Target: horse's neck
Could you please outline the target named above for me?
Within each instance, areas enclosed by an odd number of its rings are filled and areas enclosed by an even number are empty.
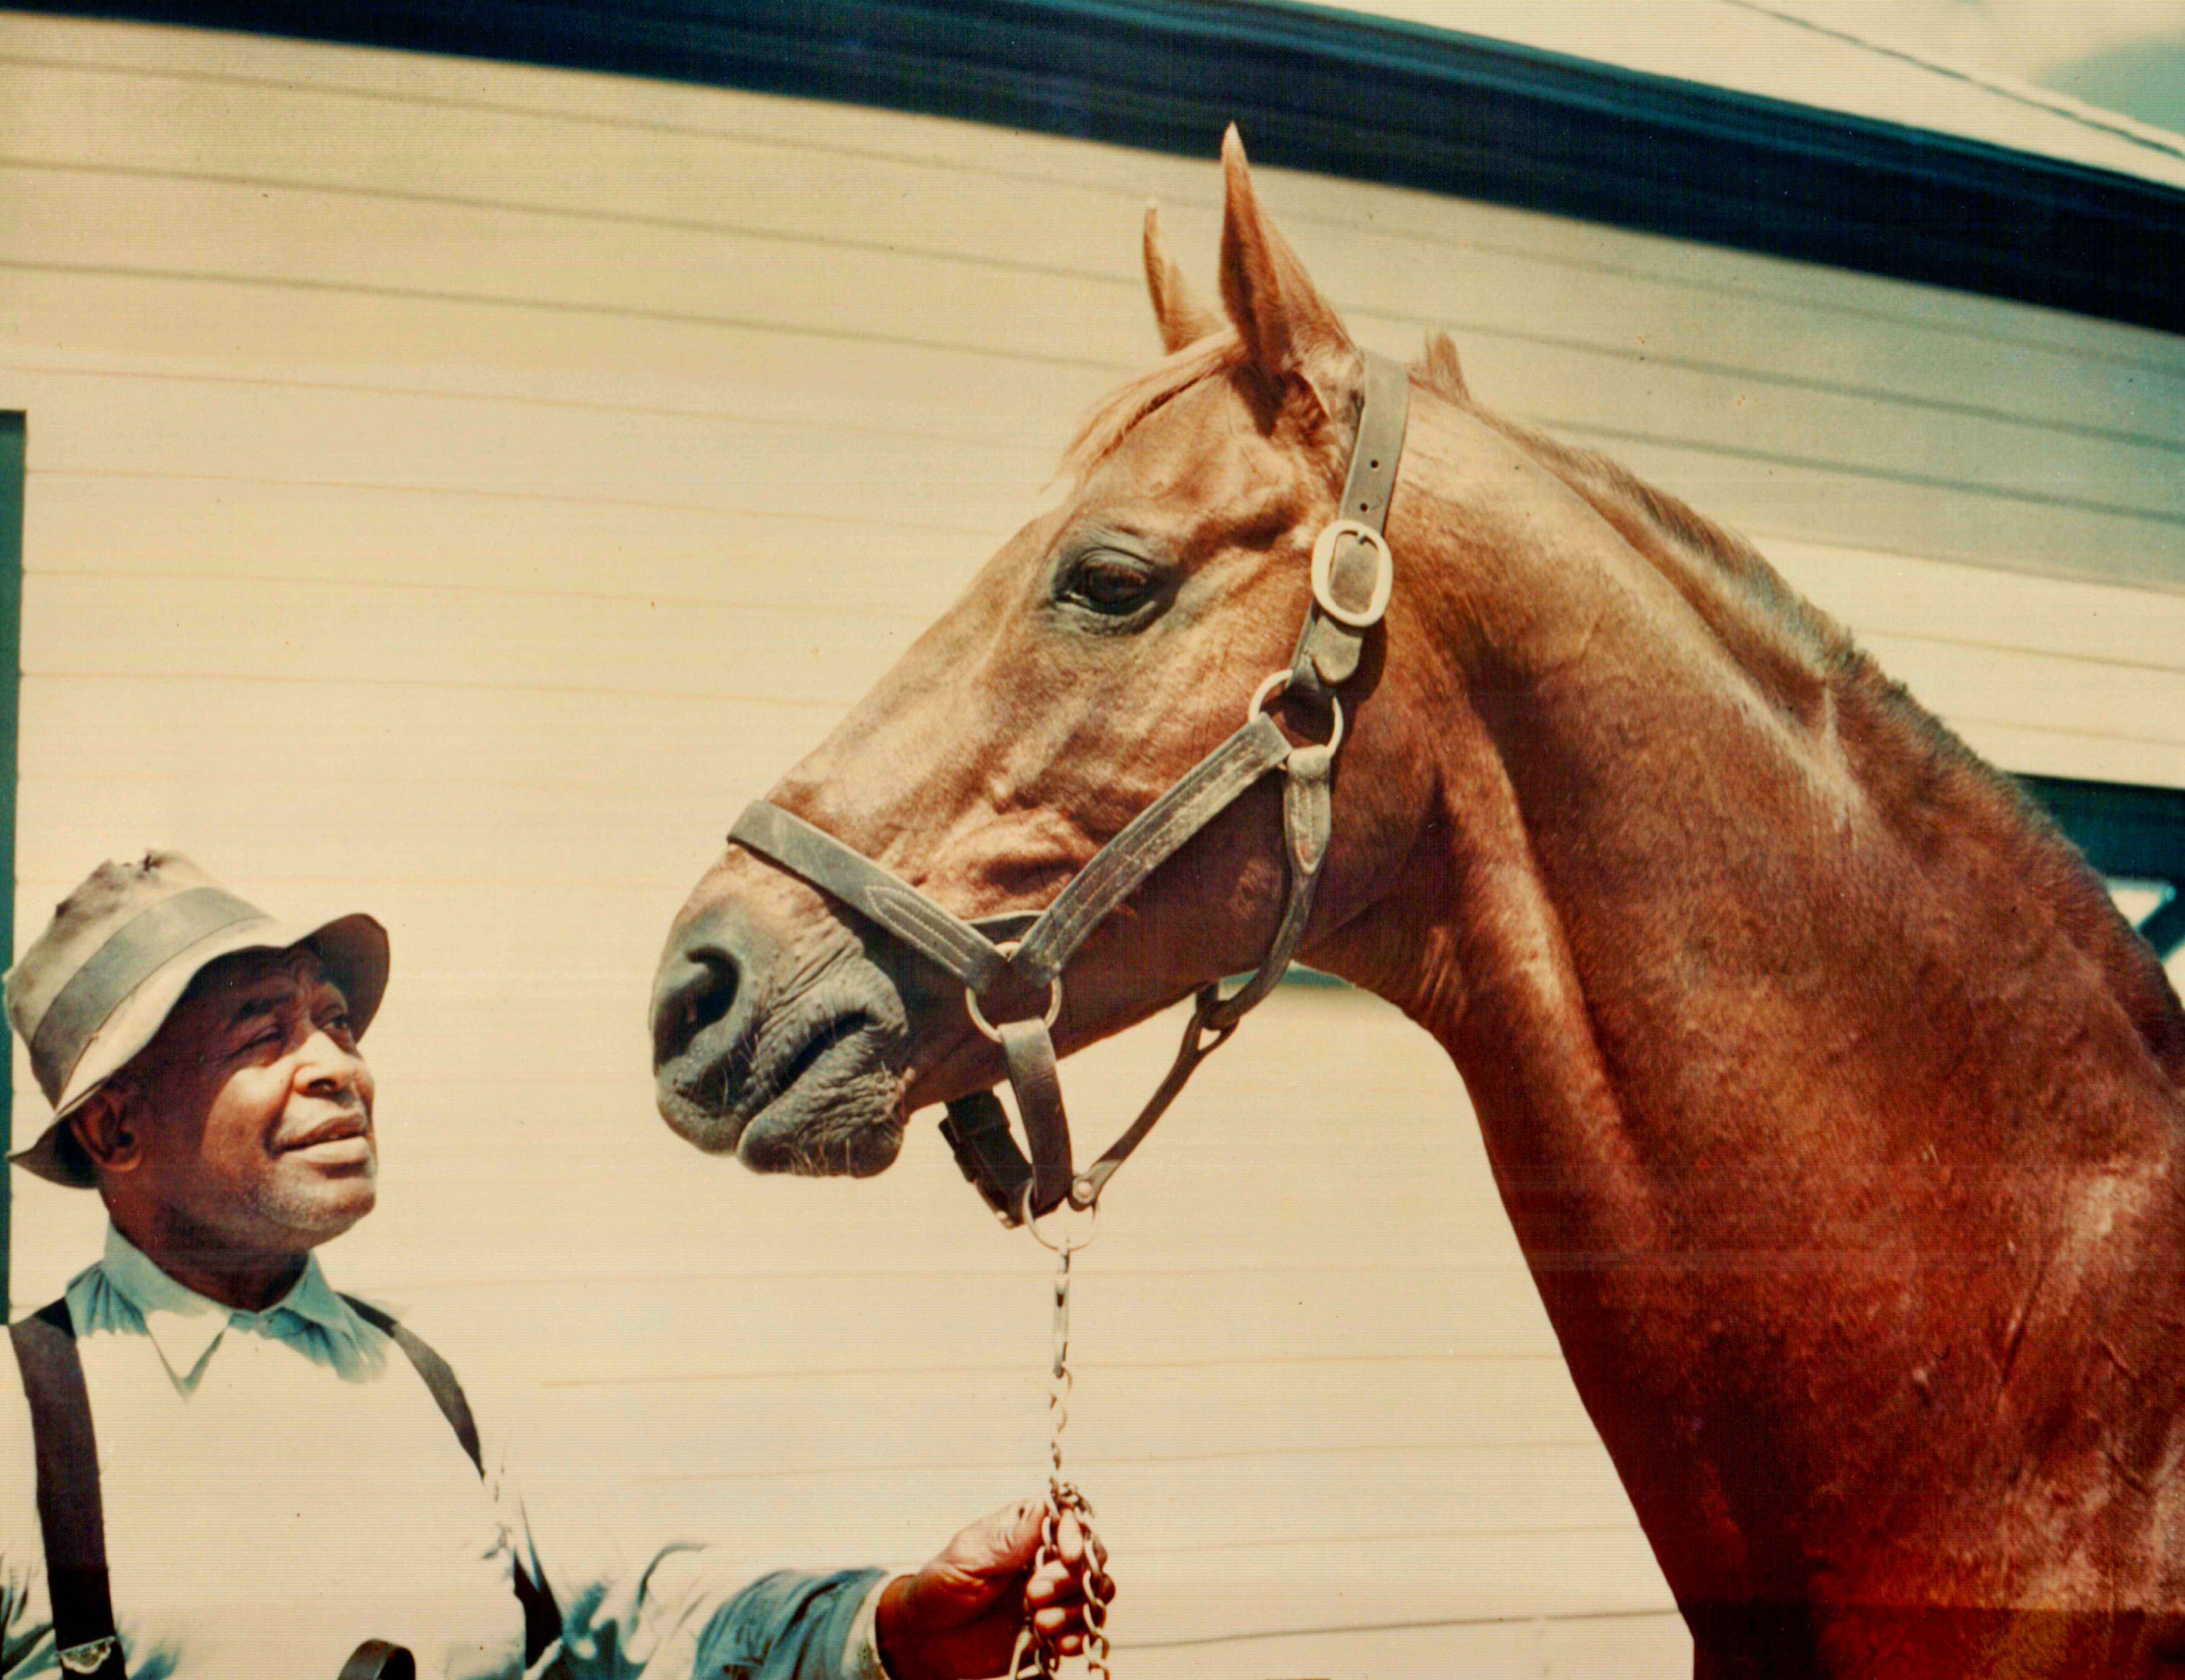
[[[1857,1583],[1893,1566],[1869,1548],[1859,1488],[1913,1500],[1940,1556],[1992,1544],[2015,1465],[2078,1450],[2154,1478],[2171,1450],[2166,1430],[2130,1433],[2136,1411],[2100,1385],[2112,1370],[2176,1393],[2175,1317],[2132,1279],[2171,1276],[2185,1241],[2171,1158],[2180,1127],[2177,1001],[2060,844],[2024,816],[2009,790],[1859,665],[1800,667],[1797,641],[1738,621],[1737,590],[1707,591],[1707,608],[1595,512],[1490,455],[1434,514],[1416,501],[1399,549],[1418,589],[1433,540],[1452,654],[1435,675],[1423,617],[1384,674],[1389,708],[1435,718],[1418,736],[1436,759],[1402,893],[1346,926],[1333,965],[1397,1000],[1445,1041],[1466,1079],[1510,1214],[1578,1382],[1678,1592],[1690,1602],[1794,1594],[1815,1568]],[[1983,1559],[1978,1593],[2018,1592],[2020,1561]],[[1900,1437],[1921,1443],[1916,1463],[1892,1460]],[[1513,500],[1481,511],[1494,478]],[[1975,1463],[1956,1443],[2002,1443]]]
[[[1551,461],[1520,525],[1537,539],[1496,574],[1460,564],[1453,576],[1489,577],[1502,600],[1451,601],[1450,612],[1487,629],[1461,691],[1442,698],[1466,718],[1444,754],[1439,968],[1407,1001],[1456,1053],[1484,1108],[1515,1110],[1504,1141],[1573,1160],[1662,1167],[1703,1158],[1773,1164],[1795,1175],[1802,1160],[2022,1158],[2029,1097],[2070,1074],[2090,1081],[2090,1100],[2046,1104],[2032,1147],[2072,1155],[2168,1146],[2100,1096],[2117,1085],[2173,1091],[2185,1045],[2175,995],[2081,866],[2007,787],[1886,684],[1827,621],[1802,606],[1749,551],[1690,552],[1639,486],[1573,456]]]

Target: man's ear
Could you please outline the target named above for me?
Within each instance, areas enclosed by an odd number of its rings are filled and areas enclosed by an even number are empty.
[[[111,1080],[92,1094],[71,1113],[67,1123],[77,1143],[102,1172],[126,1173],[133,1170],[142,1159],[142,1130],[137,1112],[139,1106],[132,1086]]]

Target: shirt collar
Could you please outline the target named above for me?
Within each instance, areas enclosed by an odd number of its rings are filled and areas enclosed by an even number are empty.
[[[234,1309],[194,1292],[166,1274],[110,1224],[101,1266],[109,1284],[137,1311],[174,1379],[187,1384],[230,1324],[285,1340],[283,1312],[325,1332],[337,1364],[360,1354],[366,1347],[360,1321],[327,1281],[315,1254],[307,1254],[303,1272],[281,1300],[256,1314]]]

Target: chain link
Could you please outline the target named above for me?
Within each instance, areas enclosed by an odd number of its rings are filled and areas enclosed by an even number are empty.
[[[1093,1528],[1094,1508],[1074,1483],[1064,1477],[1062,1445],[1074,1381],[1068,1362],[1071,1255],[1074,1244],[1056,1244],[1051,1364],[1048,1387],[1050,1480],[1039,1548],[1033,1566],[1035,1573],[1061,1558],[1064,1523],[1075,1525],[1083,1551],[1083,1655],[1089,1674],[1110,1680],[1106,1617],[1115,1588],[1107,1568],[1108,1549]],[[1029,1616],[1019,1636],[1011,1670],[1014,1680],[1054,1680],[1063,1658],[1054,1639],[1035,1628]]]

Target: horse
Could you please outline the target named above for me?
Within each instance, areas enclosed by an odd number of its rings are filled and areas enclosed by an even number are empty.
[[[2179,1478],[2185,1015],[2159,964],[2068,841],[2009,779],[1980,761],[1739,538],[1618,466],[1482,406],[1439,333],[1407,378],[1410,419],[1385,525],[1397,583],[1349,683],[1329,842],[1300,955],[1394,1003],[1446,1048],[1474,1104],[1497,1185],[1575,1381],[1692,1634],[1697,1677],[2147,1676],[2185,1670],[2185,1482]],[[1237,722],[1309,609],[1308,550],[1333,516],[1359,423],[1365,358],[1260,202],[1233,128],[1224,140],[1219,313],[1193,296],[1148,212],[1145,271],[1165,357],[1098,408],[1066,455],[1066,495],[1003,545],[953,606],[768,799],[967,918],[1037,908]],[[908,1113],[994,1084],[1001,1061],[948,981],[868,917],[747,846],[729,845],[670,929],[652,1002],[657,1102],[676,1132],[760,1169],[869,1175],[896,1158]],[[1072,960],[1054,1036],[1066,1053],[1260,961],[1285,904],[1281,795],[1251,787],[1138,886]],[[1266,705],[1301,742],[1326,735],[1326,706],[1285,692]]]

